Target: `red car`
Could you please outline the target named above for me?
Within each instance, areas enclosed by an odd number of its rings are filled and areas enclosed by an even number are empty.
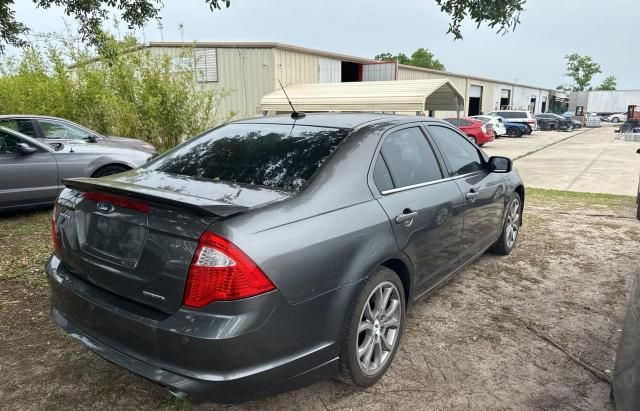
[[[482,146],[487,143],[494,141],[495,135],[492,125],[473,118],[460,117],[460,119],[454,118],[444,119],[448,122],[457,127],[479,146]]]

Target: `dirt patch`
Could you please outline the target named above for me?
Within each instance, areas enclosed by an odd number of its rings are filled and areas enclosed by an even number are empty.
[[[102,408],[171,409],[213,409],[224,408],[297,409],[482,408],[551,408],[610,409],[609,386],[525,327],[514,317],[515,313],[549,335],[582,360],[600,370],[611,370],[632,276],[638,271],[640,226],[634,218],[632,201],[625,198],[583,198],[533,190],[527,197],[524,226],[516,250],[507,258],[486,254],[433,295],[417,304],[408,317],[407,328],[397,356],[387,375],[375,386],[362,391],[333,380],[240,407],[226,407],[173,399],[164,389],[101,359],[58,330],[50,319],[47,287],[42,273],[43,253],[16,245],[23,242],[40,251],[48,247],[48,212],[0,219],[0,249],[4,254],[0,276],[0,396],[3,408],[26,409]]]

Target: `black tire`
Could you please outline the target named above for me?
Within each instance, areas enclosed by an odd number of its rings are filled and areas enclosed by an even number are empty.
[[[533,134],[532,133],[532,128],[529,126],[527,126],[525,130],[524,134],[529,135]]]
[[[339,363],[341,372],[341,380],[353,385],[361,387],[367,387],[376,383],[384,374],[392,362],[401,341],[405,323],[405,296],[402,283],[397,273],[386,267],[379,267],[365,280],[347,318],[348,322],[342,344]],[[389,298],[388,303],[396,302],[398,313],[398,324],[393,345],[390,351],[384,351],[382,347],[380,352],[386,352],[386,356],[379,368],[372,373],[368,374],[363,371],[357,351],[360,344],[364,344],[368,335],[374,341],[370,343],[375,346],[375,332],[384,328],[373,328],[369,330],[358,331],[361,321],[366,321],[365,307],[368,303],[370,308],[369,312],[376,311],[376,307],[371,308],[369,301],[377,289],[385,286],[391,288],[395,287],[398,299]],[[379,354],[373,348],[371,360]],[[392,331],[391,326],[380,333]],[[366,338],[361,338],[364,333]],[[379,325],[377,319],[375,325]],[[378,343],[381,348],[383,344]],[[379,336],[377,341],[381,341]]]
[[[496,254],[503,255],[507,255],[511,253],[516,244],[522,222],[522,202],[520,196],[517,192],[514,192],[509,200],[505,214],[501,235],[497,242],[492,247],[490,251]],[[516,206],[515,202],[517,202],[517,218],[514,220],[511,215],[511,212]],[[513,232],[515,227],[515,238],[510,238]]]
[[[522,136],[522,132],[519,128],[515,127],[509,127],[507,130],[507,136],[512,137],[520,137]]]
[[[473,143],[477,145],[478,144],[477,142],[477,138],[471,135],[468,135],[467,138],[473,142]]]
[[[613,117],[612,120],[613,123],[617,123],[621,121],[620,120],[619,117]]]
[[[92,177],[96,178],[103,177],[120,173],[130,170],[130,168],[121,165],[117,165],[113,164],[115,165],[110,165],[104,166],[100,168],[93,173]]]

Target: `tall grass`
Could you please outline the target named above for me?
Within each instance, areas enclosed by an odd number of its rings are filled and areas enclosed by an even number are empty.
[[[130,35],[120,39],[106,35],[97,50],[75,45],[71,42],[46,39],[42,45],[25,48],[19,56],[0,58],[0,114],[31,114],[50,115],[69,119],[104,134],[139,138],[153,144],[161,150],[171,148],[186,138],[197,134],[231,117],[234,113],[217,113],[217,108],[229,92],[222,90],[203,90],[194,80],[193,54],[191,48],[185,48],[177,58],[151,52],[147,49],[137,47],[138,41]]]

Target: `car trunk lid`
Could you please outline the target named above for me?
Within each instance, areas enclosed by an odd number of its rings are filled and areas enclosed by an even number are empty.
[[[65,180],[65,185],[70,189],[63,192],[59,200],[58,230],[62,245],[61,256],[63,267],[92,284],[121,296],[150,306],[167,313],[175,312],[182,304],[186,278],[201,235],[212,222],[288,197],[291,193],[286,191],[214,181],[183,178],[165,173],[134,170],[128,173],[100,179],[85,178]]]

